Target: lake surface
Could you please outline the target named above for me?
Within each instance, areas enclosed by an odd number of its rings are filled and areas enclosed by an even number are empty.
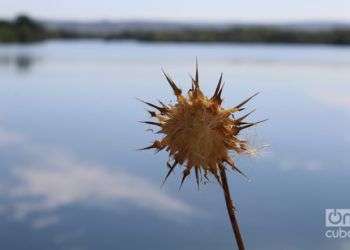
[[[0,249],[51,249],[124,249],[151,249],[216,250],[233,249],[234,243],[221,190],[214,181],[197,189],[192,176],[179,192],[180,170],[171,176],[164,187],[160,187],[166,172],[167,153],[140,152],[135,149],[148,145],[155,137],[140,121],[148,118],[144,105],[135,99],[174,101],[171,91],[161,73],[161,66],[170,73],[183,89],[188,89],[191,83],[188,73],[193,72],[196,55],[199,60],[201,85],[208,95],[213,94],[220,72],[225,74],[224,105],[229,107],[260,90],[261,94],[249,103],[247,111],[257,107],[250,120],[269,118],[268,122],[246,131],[241,137],[249,139],[254,146],[261,149],[256,157],[239,157],[237,165],[250,177],[249,181],[234,173],[229,174],[230,185],[247,249],[270,250],[350,249],[350,239],[326,239],[325,208],[350,208],[350,167],[349,163],[350,141],[350,47],[266,45],[179,44],[85,41],[52,41],[33,45],[0,45]]]

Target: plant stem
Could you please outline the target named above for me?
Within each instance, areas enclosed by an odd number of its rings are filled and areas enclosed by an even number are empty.
[[[220,172],[221,180],[221,184],[224,193],[227,210],[230,220],[235,237],[237,245],[239,250],[245,250],[245,248],[243,240],[240,231],[237,219],[236,220],[235,210],[232,199],[231,198],[229,187],[227,181],[226,173],[225,168],[221,165]]]

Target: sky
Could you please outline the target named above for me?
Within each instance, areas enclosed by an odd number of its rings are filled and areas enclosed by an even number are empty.
[[[25,13],[34,17],[49,19],[85,20],[149,19],[188,21],[268,21],[303,21],[307,20],[344,21],[350,21],[350,0],[344,0],[263,0],[194,0],[190,1],[186,0],[129,0],[125,1],[117,0],[39,0],[0,0],[0,18],[11,18],[20,13]]]

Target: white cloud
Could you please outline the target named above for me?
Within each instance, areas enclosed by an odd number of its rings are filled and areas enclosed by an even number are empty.
[[[4,129],[0,127],[0,147],[3,147],[17,144],[23,141],[23,137],[16,133],[11,132],[7,131]]]
[[[325,87],[321,88],[317,88],[319,89],[311,91],[311,96],[322,102],[330,105],[348,109],[350,108],[350,100],[349,95],[347,91],[336,89],[338,88],[330,87],[327,88]]]
[[[269,154],[266,154],[265,157],[268,161],[273,161],[276,166],[280,169],[284,171],[291,171],[296,169],[308,171],[318,171],[326,169],[327,166],[325,162],[319,159],[303,159],[296,157],[292,158],[283,156],[276,153],[272,151],[269,151]]]
[[[164,193],[159,185],[151,183],[145,179],[120,170],[119,168],[83,162],[62,151],[54,148],[36,144],[18,134],[6,131],[0,127],[0,147],[21,146],[19,154],[24,153],[35,159],[36,164],[30,163],[24,166],[19,166],[9,170],[12,175],[11,182],[0,182],[0,195],[8,201],[0,206],[0,214],[11,214],[14,219],[21,220],[32,214],[40,214],[31,222],[34,228],[45,228],[60,221],[56,212],[60,208],[77,203],[94,205],[115,211],[126,202],[130,205],[153,211],[160,215],[173,215],[166,218],[177,219],[177,215],[192,215],[193,208],[185,203]]]
[[[279,165],[282,170],[288,171],[298,169],[300,169],[308,171],[317,171],[325,169],[326,166],[325,165],[322,161],[314,159],[304,159],[306,160],[300,159],[282,159],[279,161]]]
[[[153,185],[141,177],[137,177],[116,169],[111,170],[103,166],[93,165],[62,157],[52,157],[42,166],[28,166],[19,168],[13,172],[14,176],[17,180],[17,185],[8,189],[7,193],[17,201],[12,206],[15,217],[22,218],[33,212],[50,212],[70,204],[80,202],[85,202],[98,205],[126,201],[131,204],[161,213],[176,213],[186,215],[191,214],[192,208],[183,202],[168,196],[157,186]]]
[[[51,215],[53,216],[48,216],[39,218],[35,220],[34,219],[33,226],[34,228],[39,229],[43,229],[49,227],[51,225],[55,224],[59,222],[59,217],[55,215]]]

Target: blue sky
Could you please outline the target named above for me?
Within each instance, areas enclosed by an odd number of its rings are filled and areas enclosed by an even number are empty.
[[[125,1],[117,0],[25,0],[21,1],[15,0],[0,0],[0,17],[5,18],[12,17],[19,13],[26,13],[36,17],[56,19],[73,19],[82,20],[89,19],[93,20],[100,19],[145,19],[180,20],[219,21],[272,21],[329,20],[350,21],[350,0],[295,0],[291,1],[275,0],[218,0],[214,1],[210,0],[179,0],[175,1],[157,0],[127,0]]]

